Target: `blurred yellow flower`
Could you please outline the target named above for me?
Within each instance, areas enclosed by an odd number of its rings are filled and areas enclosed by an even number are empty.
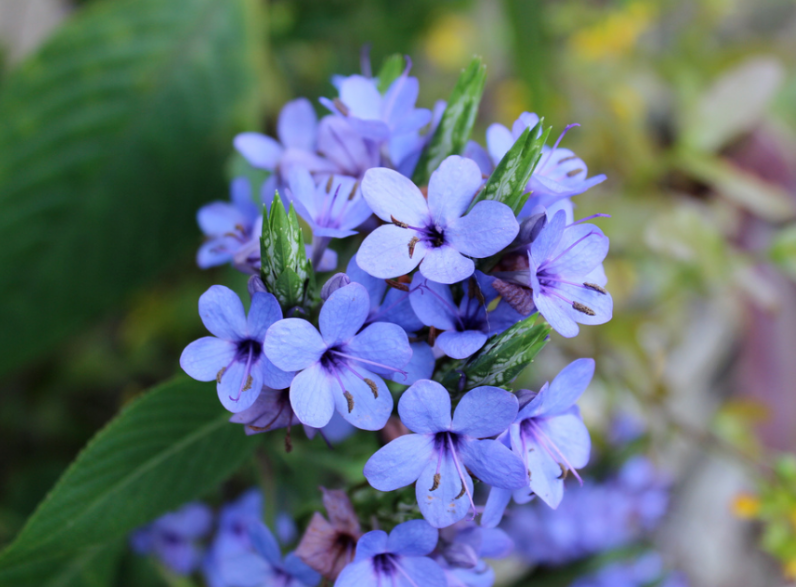
[[[623,9],[609,14],[600,21],[575,33],[571,40],[571,46],[577,56],[588,61],[597,61],[623,55],[634,47],[639,36],[649,27],[653,13],[653,8],[650,3],[640,1],[631,4]]]
[[[496,86],[494,93],[494,111],[496,120],[510,127],[513,122],[517,119],[519,115],[527,109],[531,98],[529,90],[526,85],[517,79],[509,78],[500,81]]]
[[[424,48],[427,57],[430,62],[441,69],[454,71],[462,67],[472,52],[471,41],[476,37],[478,32],[474,22],[460,15],[454,14],[447,14],[439,19],[431,29],[425,41]]]
[[[741,493],[735,497],[731,505],[732,512],[737,518],[749,520],[750,519],[754,519],[758,514],[760,510],[760,501],[758,497],[752,494],[746,493]]]

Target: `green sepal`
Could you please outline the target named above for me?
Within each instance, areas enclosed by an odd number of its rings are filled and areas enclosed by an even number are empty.
[[[530,364],[545,345],[552,329],[546,323],[536,324],[536,313],[489,340],[482,349],[466,362],[462,368],[451,370],[443,379],[442,384],[454,393],[462,392],[484,385],[503,387],[508,387],[524,368]]]
[[[533,172],[541,158],[542,150],[550,133],[550,127],[543,132],[543,119],[540,119],[535,127],[526,129],[500,161],[483,189],[474,200],[472,205],[483,200],[494,200],[505,204],[511,208],[516,215],[520,213],[530,195],[527,186]]]
[[[480,57],[475,57],[461,75],[452,92],[441,120],[430,141],[421,154],[412,178],[416,185],[427,185],[432,172],[437,169],[442,161],[449,156],[462,153],[471,133],[476,117],[483,92],[486,78],[486,68]]]
[[[390,86],[402,73],[406,66],[404,57],[400,54],[393,54],[385,59],[377,75],[378,82],[377,86],[380,93],[383,94],[388,90]]]

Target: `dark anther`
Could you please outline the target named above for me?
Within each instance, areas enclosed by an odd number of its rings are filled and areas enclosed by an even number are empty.
[[[573,302],[572,305],[573,309],[574,309],[589,316],[595,316],[596,314],[594,310],[585,305],[578,302]]]
[[[598,285],[591,283],[583,283],[584,287],[591,289],[605,295],[608,293],[605,289]]]
[[[344,397],[346,398],[348,406],[348,412],[351,413],[354,407],[354,401],[353,397],[350,392],[346,391],[344,391]]]
[[[286,430],[286,433],[284,441],[285,445],[285,451],[289,454],[292,450],[291,429],[289,425]]]
[[[568,178],[569,177],[573,177],[582,172],[583,170],[582,168],[578,168],[570,171],[566,174]]]
[[[460,493],[453,499],[458,499],[462,497],[466,492],[466,486],[463,480],[461,483],[461,489]]]
[[[325,188],[326,194],[330,194],[333,184],[334,175],[330,175],[327,181]]]
[[[410,290],[409,286],[394,279],[385,279],[386,283],[391,287],[398,290],[405,292],[409,292]]]
[[[559,463],[559,465],[561,469],[561,473],[558,478],[561,479],[566,479],[568,475],[569,471],[569,469],[568,469]]]
[[[374,398],[378,398],[378,390],[377,386],[374,381],[368,378],[364,378],[364,382],[368,385],[372,392],[374,396]]]
[[[433,484],[429,491],[433,491],[437,489],[439,487],[440,483],[441,475],[440,473],[436,473],[434,476],[433,480]]]
[[[429,329],[428,340],[428,344],[433,347],[437,337],[439,334],[439,330],[437,329],[433,326],[432,325]]]
[[[252,388],[253,379],[251,375],[250,374],[247,378],[246,383],[242,390],[242,391],[246,391]]]
[[[348,198],[349,201],[354,199],[355,196],[359,186],[359,181],[355,182],[349,195]]]
[[[398,220],[393,216],[391,214],[391,219],[393,223],[394,224],[402,228],[408,228],[408,224],[405,223]]]
[[[341,113],[344,116],[348,116],[350,112],[349,108],[338,98],[334,98],[333,102],[334,104]]]
[[[410,260],[413,256],[415,245],[421,240],[416,236],[415,236],[409,241],[408,245],[409,255]]]
[[[225,373],[226,369],[226,367],[223,367],[218,371],[216,379],[217,383],[220,383],[223,375]]]

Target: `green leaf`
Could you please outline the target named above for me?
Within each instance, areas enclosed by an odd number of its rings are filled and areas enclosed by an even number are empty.
[[[61,553],[55,556],[45,554],[32,561],[29,565],[14,566],[10,571],[0,573],[3,583],[17,587],[111,587],[116,584],[116,574],[121,556],[128,547],[126,540],[117,540],[109,543],[90,547],[71,553]]]
[[[26,568],[32,573],[39,561],[58,558],[104,544],[127,535],[133,529],[186,502],[199,497],[225,479],[250,455],[257,441],[245,435],[240,427],[228,424],[229,414],[220,406],[213,385],[179,377],[154,389],[133,402],[92,439],[41,504],[12,544],[0,556],[0,584],[13,584],[7,578],[24,575]]]
[[[543,119],[541,119],[533,129],[527,128],[500,161],[483,189],[474,200],[473,205],[482,200],[493,200],[506,204],[518,215],[522,209],[531,193],[527,190],[527,185],[535,168],[541,157],[543,147],[550,133],[550,128],[543,132]]]
[[[77,11],[41,50],[5,78],[0,93],[0,227],[4,239],[0,252],[0,348],[0,372],[9,370],[45,351],[93,317],[118,303],[130,290],[147,282],[178,260],[188,261],[201,240],[195,221],[197,207],[208,200],[227,197],[223,168],[234,132],[256,124],[259,54],[262,50],[261,15],[256,0],[121,0],[95,3]]]
[[[486,68],[480,57],[476,57],[463,72],[452,92],[441,120],[429,143],[421,154],[413,176],[414,183],[418,185],[426,185],[432,172],[437,169],[442,161],[448,156],[462,153],[471,133],[476,118],[486,79]]]
[[[301,279],[292,269],[287,269],[282,272],[275,285],[273,293],[285,311],[299,305],[303,302],[304,296],[305,281]]]
[[[772,261],[793,280],[796,280],[796,225],[791,225],[780,230],[775,236],[769,250],[769,256]]]
[[[378,91],[383,94],[388,90],[390,86],[402,73],[406,66],[404,58],[401,54],[394,54],[386,58],[377,76],[378,82]]]
[[[484,385],[507,387],[544,347],[551,329],[547,324],[534,324],[538,315],[534,314],[489,340],[479,352],[466,362],[462,369],[449,371],[442,382],[447,388],[458,391],[465,391]]]

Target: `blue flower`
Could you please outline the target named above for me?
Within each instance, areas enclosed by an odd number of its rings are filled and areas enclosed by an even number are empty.
[[[197,214],[197,221],[206,239],[197,253],[197,265],[203,269],[231,262],[238,251],[250,241],[259,212],[251,197],[250,182],[245,178],[237,178],[231,182],[231,202],[213,202],[202,207]]]
[[[528,483],[524,489],[515,491],[515,500],[521,503],[528,501],[531,491],[552,508],[557,508],[563,498],[564,474],[570,471],[579,479],[576,469],[584,467],[588,462],[591,448],[590,437],[575,403],[589,385],[594,373],[594,359],[578,359],[563,369],[554,379],[551,385],[546,384],[519,412],[507,435],[501,438],[522,460],[526,468]],[[493,527],[497,525],[511,496],[511,492],[498,488],[492,488],[482,519],[482,525]]]
[[[427,278],[440,283],[451,284],[464,280],[474,272],[474,262],[468,257],[481,258],[495,254],[511,243],[518,232],[519,226],[510,208],[501,203],[493,201],[480,201],[468,214],[464,215],[482,183],[481,173],[476,164],[469,160],[458,156],[451,156],[444,160],[431,177],[428,189],[428,202],[412,182],[397,172],[386,168],[371,169],[363,178],[362,189],[365,199],[375,214],[384,221],[392,223],[378,228],[365,238],[357,255],[357,264],[374,277],[391,278],[407,274],[420,264],[420,272]]]
[[[363,138],[351,125],[347,119],[333,115],[328,115],[321,120],[318,133],[318,149],[325,157],[335,165],[339,173],[357,178],[361,178],[367,170],[379,166],[380,162],[380,152],[378,143]]]
[[[466,283],[464,294],[458,306],[454,302],[450,287],[429,280],[421,275],[415,274],[411,288],[411,305],[416,314],[425,325],[433,327],[443,332],[436,339],[436,346],[448,356],[457,359],[464,359],[472,355],[484,345],[489,336],[502,332],[520,320],[523,316],[502,300],[492,311],[487,311],[490,304],[498,297],[498,293],[492,286],[493,279],[477,271]]]
[[[482,558],[498,559],[507,557],[513,551],[513,541],[503,530],[496,528],[483,528],[472,522],[461,521],[440,531],[440,542],[433,557],[438,562],[445,572],[449,587],[491,587],[495,579],[494,571]]]
[[[134,532],[129,539],[133,550],[140,554],[154,554],[169,568],[178,574],[185,575],[190,574],[201,561],[201,552],[196,543],[210,531],[212,520],[212,511],[202,503],[189,503],[174,512],[168,513],[146,526]]]
[[[214,285],[201,296],[199,302],[199,312],[205,326],[214,336],[201,338],[188,345],[180,357],[180,365],[187,374],[200,381],[217,381],[217,392],[222,405],[235,414],[252,406],[260,394],[263,384],[275,389],[282,389],[290,385],[293,375],[274,366],[263,353],[263,341],[268,327],[282,318],[281,309],[273,295],[259,292],[253,296],[248,318],[239,297],[226,286]]]
[[[318,127],[317,118],[311,103],[305,97],[286,103],[280,113],[277,125],[277,134],[279,141],[256,132],[247,132],[237,135],[234,140],[235,149],[254,167],[273,173],[263,185],[261,193],[263,203],[270,205],[273,200],[275,191],[282,188],[290,168],[297,165],[305,167],[312,173],[334,173],[338,171],[336,165],[316,154]]]
[[[686,587],[688,584],[684,576],[679,573],[666,573],[660,555],[655,552],[647,552],[635,559],[614,562],[607,564],[594,573],[578,579],[569,586],[572,587],[645,587],[652,585],[663,587]]]
[[[384,586],[405,587],[421,586],[426,587],[447,587],[446,578],[440,566],[433,560],[425,556],[431,553],[437,544],[438,532],[423,520],[412,520],[396,526],[389,535],[383,531],[377,530],[366,533],[359,539],[354,560],[343,569],[335,583],[335,587],[380,587]]]
[[[335,409],[354,426],[369,430],[379,430],[384,426],[392,410],[393,404],[392,396],[380,376],[373,373],[372,368],[394,372],[400,371],[410,360],[412,352],[405,331],[397,325],[381,322],[370,324],[359,333],[370,311],[370,301],[366,288],[356,283],[352,283],[331,293],[321,310],[319,320],[320,332],[308,321],[295,318],[281,320],[269,328],[265,341],[265,353],[274,364],[285,370],[300,371],[290,385],[290,398],[293,409],[300,421],[309,426],[321,428],[329,422]]]
[[[451,403],[449,393],[438,383],[422,379],[412,385],[400,399],[398,409],[402,422],[415,433],[399,437],[376,452],[365,465],[364,475],[372,486],[381,491],[391,491],[416,482],[416,496],[420,510],[428,522],[435,527],[446,527],[464,518],[469,510],[475,508],[472,499],[473,484],[470,474],[491,485],[510,490],[524,486],[527,478],[522,462],[505,446],[494,440],[478,440],[499,434],[506,430],[516,416],[518,408],[517,398],[507,391],[493,387],[477,387],[463,396],[451,420]]]

